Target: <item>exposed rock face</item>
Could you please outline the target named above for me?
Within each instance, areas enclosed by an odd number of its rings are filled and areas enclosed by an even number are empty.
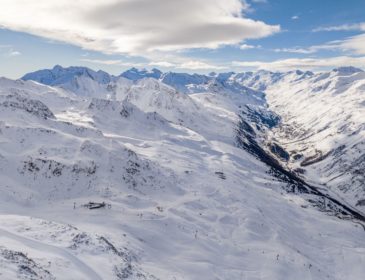
[[[0,107],[6,108],[15,111],[18,109],[26,112],[38,117],[45,119],[51,118],[55,118],[54,114],[51,111],[45,104],[38,100],[30,99],[15,93],[14,94],[10,94],[6,96],[1,96],[0,99]]]

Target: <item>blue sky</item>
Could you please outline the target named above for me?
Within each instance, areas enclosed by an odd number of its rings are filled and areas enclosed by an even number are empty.
[[[348,65],[365,67],[365,1],[361,0],[305,0],[212,0],[208,1],[196,0],[113,0],[78,1],[60,0],[56,4],[52,1],[40,0],[36,1],[2,0],[0,15],[0,44],[1,76],[17,78],[30,71],[53,67],[56,63],[64,66],[82,65],[116,74],[133,66],[185,72],[215,72],[253,70],[263,68],[281,71],[297,68],[318,71]]]

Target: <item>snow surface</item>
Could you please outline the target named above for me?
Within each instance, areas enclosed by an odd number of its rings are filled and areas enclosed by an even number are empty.
[[[293,157],[288,164],[292,169],[305,169],[304,177],[315,184],[319,184],[338,195],[342,199],[365,213],[365,192],[365,108],[365,74],[362,70],[351,67],[344,67],[325,73],[314,74],[312,73],[294,72],[282,74],[280,79],[274,82],[270,78],[265,86],[266,97],[271,109],[282,117],[282,125],[274,129],[270,135],[271,141],[279,142]]]
[[[353,219],[339,219],[332,210],[322,211],[312,202],[318,198],[310,194],[287,192],[287,182],[271,175],[269,166],[237,145],[238,124],[244,118],[264,148],[272,141],[285,146],[285,141],[298,141],[298,145],[289,144],[285,147],[293,156],[293,149],[303,150],[302,162],[315,148],[325,153],[339,145],[346,145],[348,152],[337,157],[349,164],[363,152],[363,73],[346,70],[344,74],[340,71],[323,74],[296,72],[275,74],[268,72],[207,76],[207,82],[190,83],[181,94],[180,87],[147,77],[132,81],[124,77],[114,78],[107,82],[77,74],[69,76],[66,82],[53,87],[30,81],[0,79],[0,279],[267,279],[362,279],[365,274],[365,234],[363,223]],[[330,175],[322,172],[341,172],[338,165],[328,171],[326,160],[305,167],[305,178],[318,185]],[[274,115],[269,109],[277,113],[282,121],[278,127],[264,126],[256,119]],[[82,206],[90,201],[104,202],[111,207],[91,210]],[[302,130],[317,131],[315,138],[304,141]],[[263,75],[260,83],[252,83],[243,78]],[[328,121],[331,127],[325,135],[318,132]],[[342,200],[354,206],[352,195],[345,194]],[[291,160],[282,164],[294,169],[298,163]],[[345,133],[333,133],[346,124]],[[334,194],[344,194],[332,187]],[[284,131],[285,125],[295,132]]]

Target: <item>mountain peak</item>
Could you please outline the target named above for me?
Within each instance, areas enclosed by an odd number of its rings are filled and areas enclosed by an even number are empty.
[[[56,65],[51,69],[46,69],[40,70],[26,74],[20,79],[25,80],[31,80],[42,83],[47,85],[56,86],[68,83],[75,79],[76,77],[80,77],[84,76],[98,82],[98,83],[105,84],[111,82],[112,76],[105,72],[101,70],[97,72],[89,68],[81,66],[73,66],[65,68],[60,65]]]
[[[122,73],[120,76],[131,80],[137,80],[145,78],[151,78],[158,79],[161,77],[162,73],[161,71],[155,68],[151,69],[153,70],[142,69],[140,70],[134,67]]]
[[[355,73],[364,72],[363,70],[352,66],[347,66],[345,67],[340,67],[333,70],[333,72],[337,72],[340,75],[351,75]]]
[[[54,66],[52,70],[61,70],[65,69],[65,68],[58,64]]]

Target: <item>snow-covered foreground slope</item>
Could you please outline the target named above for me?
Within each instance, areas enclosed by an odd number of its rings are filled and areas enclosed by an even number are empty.
[[[265,98],[260,92],[247,89],[242,94],[213,83],[202,93],[184,95],[160,82],[147,78],[128,84],[115,85],[113,89],[119,95],[79,95],[63,89],[50,87],[32,82],[0,80],[0,279],[295,279],[361,279],[365,272],[365,232],[361,223],[339,205],[313,192],[288,192],[288,183],[294,184],[278,170],[266,164],[272,158],[260,159],[256,144],[264,140],[278,117],[267,110]],[[91,210],[82,206],[90,201],[106,203],[105,207]]]

